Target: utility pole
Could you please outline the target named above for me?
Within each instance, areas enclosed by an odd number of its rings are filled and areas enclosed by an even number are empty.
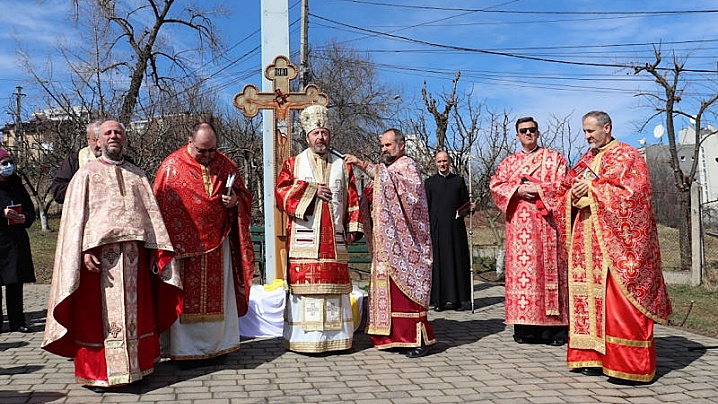
[[[301,5],[302,6],[300,39],[300,58],[299,79],[300,91],[302,91],[309,82],[310,78],[308,64],[308,17],[309,9],[308,0],[302,0]]]
[[[20,166],[24,161],[23,155],[25,150],[24,145],[25,143],[23,134],[21,114],[21,100],[23,95],[26,95],[22,93],[22,86],[16,86],[17,93],[15,93],[16,97],[16,103],[15,126],[15,135],[17,144],[16,147],[16,153],[17,165]]]

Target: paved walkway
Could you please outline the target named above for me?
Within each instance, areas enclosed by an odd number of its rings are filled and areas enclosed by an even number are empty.
[[[158,364],[154,373],[141,382],[112,392],[95,393],[74,383],[73,364],[70,360],[50,354],[40,349],[49,285],[26,285],[26,309],[34,334],[0,333],[0,403],[132,403],[136,402],[189,403],[372,403],[647,403],[701,403],[718,402],[718,340],[662,326],[657,326],[658,377],[654,384],[639,387],[617,386],[608,383],[605,377],[589,377],[568,371],[565,366],[565,348],[540,345],[519,345],[513,342],[511,328],[503,324],[503,287],[486,283],[476,284],[476,311],[431,313],[430,317],[439,341],[430,355],[417,359],[409,359],[397,353],[379,351],[371,347],[368,337],[362,333],[356,334],[352,353],[323,356],[307,356],[285,351],[278,339],[245,341],[240,351],[230,355],[225,365],[182,371],[166,360]]]

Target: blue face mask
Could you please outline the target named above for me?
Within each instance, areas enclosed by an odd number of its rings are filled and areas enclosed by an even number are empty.
[[[14,173],[15,167],[13,163],[10,163],[6,164],[0,165],[0,176],[7,177],[11,176]]]

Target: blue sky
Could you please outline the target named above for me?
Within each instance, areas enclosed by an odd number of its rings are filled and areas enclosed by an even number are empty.
[[[533,0],[493,1],[466,0],[450,2],[438,0],[309,0],[310,10],[309,38],[311,47],[319,48],[330,39],[345,43],[370,56],[377,64],[380,77],[398,87],[405,103],[418,99],[424,80],[432,92],[448,90],[456,70],[462,71],[460,89],[495,111],[507,110],[515,116],[531,115],[543,123],[551,116],[561,117],[572,114],[571,125],[578,131],[582,113],[595,109],[607,110],[614,120],[614,134],[635,146],[642,137],[653,143],[652,130],[661,121],[651,120],[641,134],[636,129],[653,114],[645,98],[635,96],[641,92],[655,92],[659,87],[646,75],[636,76],[623,66],[653,61],[653,44],[660,45],[667,63],[674,54],[687,59],[686,68],[698,71],[685,76],[691,81],[684,94],[684,104],[690,104],[692,98],[717,91],[714,82],[718,77],[718,1],[596,1],[592,0],[548,1]],[[69,0],[0,0],[0,5],[6,20],[0,36],[0,93],[1,123],[12,119],[8,112],[14,105],[15,86],[24,85],[24,113],[28,115],[41,101],[18,62],[16,54],[18,38],[36,63],[57,56],[54,49],[57,40],[71,41],[75,37],[67,16]],[[216,92],[229,101],[247,83],[260,84],[261,58],[257,48],[260,44],[260,0],[220,1],[205,0],[201,3],[206,9],[220,3],[230,12],[228,17],[216,20],[228,49],[226,56],[202,67]],[[290,11],[290,47],[298,50],[300,0],[288,0]],[[53,80],[65,80],[57,65]],[[183,38],[174,37],[175,46],[181,47]],[[179,6],[192,2],[177,0]],[[125,0],[126,5],[141,0]],[[292,55],[293,62],[298,63],[298,56]]]

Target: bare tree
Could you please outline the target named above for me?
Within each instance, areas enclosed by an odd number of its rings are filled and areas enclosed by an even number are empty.
[[[400,101],[395,88],[388,84],[379,80],[375,65],[369,56],[347,46],[333,41],[310,51],[310,68],[312,72],[312,83],[318,86],[329,98],[330,119],[332,124],[332,145],[342,151],[375,159],[378,155],[378,135],[395,121]],[[303,136],[296,136],[300,149],[306,147]]]
[[[102,24],[106,24],[107,31],[103,35],[105,41],[99,49],[109,49],[115,52],[127,52],[108,60],[109,64],[103,64],[100,71],[104,74],[111,72],[128,76],[130,80],[123,95],[118,117],[120,122],[127,124],[131,121],[140,97],[140,90],[147,76],[156,88],[163,92],[180,75],[191,75],[198,60],[191,59],[198,55],[203,56],[207,50],[213,55],[219,55],[222,47],[211,17],[224,12],[220,10],[209,11],[193,6],[177,9],[175,0],[145,0],[129,7],[115,0],[72,0],[75,7],[74,21],[82,23],[86,14],[97,16]],[[169,35],[175,34],[175,29],[183,29],[196,35],[197,48],[190,52],[184,47],[172,47]]]
[[[210,17],[225,14],[220,8],[209,11],[190,6],[179,8],[174,0],[142,0],[131,4],[110,0],[73,0],[72,18],[81,36],[79,40],[68,43],[58,43],[63,64],[69,73],[69,80],[53,80],[55,64],[52,60],[40,68],[31,65],[29,57],[24,57],[24,64],[45,99],[42,107],[62,119],[48,118],[55,125],[34,125],[47,133],[36,133],[36,137],[43,145],[31,154],[38,160],[23,167],[28,185],[37,192],[42,216],[49,208],[45,190],[54,170],[67,155],[84,146],[84,127],[94,118],[113,117],[124,123],[128,130],[128,151],[138,165],[152,177],[163,157],[184,143],[193,123],[212,115],[217,106],[196,67],[210,56],[214,56],[222,47]],[[180,47],[174,44],[174,36],[187,32],[195,34],[194,45],[185,39]],[[22,41],[18,44],[22,55]]]
[[[457,71],[452,82],[452,90],[448,93],[444,93],[439,97],[443,103],[443,111],[437,106],[438,100],[434,98],[432,94],[427,92],[425,81],[422,89],[422,98],[427,109],[434,119],[436,127],[436,151],[445,151],[446,138],[451,112],[456,109],[458,101],[457,98],[457,87],[461,74]]]
[[[647,97],[656,110],[652,117],[664,115],[670,157],[669,162],[672,171],[674,183],[680,194],[680,224],[679,228],[681,265],[681,270],[690,270],[691,266],[691,187],[696,178],[701,144],[708,136],[713,135],[716,131],[703,132],[701,124],[702,118],[718,100],[718,93],[713,90],[712,95],[699,100],[698,110],[693,114],[678,107],[686,88],[686,82],[682,76],[686,72],[684,60],[680,60],[674,55],[672,59],[672,66],[667,68],[659,67],[663,60],[660,48],[654,48],[655,62],[633,67],[635,74],[650,74],[664,93],[641,93],[642,96]],[[692,164],[687,172],[682,169],[679,163],[675,122],[677,116],[686,117],[695,121],[695,136],[693,140]]]

